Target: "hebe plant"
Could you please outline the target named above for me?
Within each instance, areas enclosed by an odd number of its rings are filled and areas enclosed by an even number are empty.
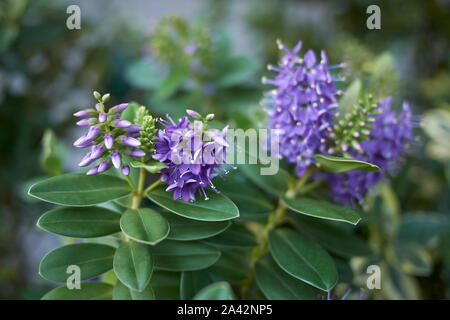
[[[226,175],[232,167],[224,160],[215,164],[197,160],[198,155],[213,144],[215,148],[207,156],[217,157],[231,146],[226,137],[227,127],[221,130],[211,128],[212,113],[205,117],[192,110],[186,110],[188,115],[175,122],[170,116],[156,121],[145,107],[140,107],[134,115],[134,123],[123,119],[121,112],[130,107],[126,103],[107,109],[105,105],[110,96],[96,93],[97,107],[76,112],[75,116],[83,118],[77,124],[90,126],[89,132],[75,142],[75,146],[92,148],[79,165],[92,166],[86,173],[72,173],[59,175],[37,183],[30,188],[31,195],[58,206],[38,219],[38,227],[62,236],[83,240],[51,251],[41,262],[40,274],[50,281],[65,283],[68,277],[67,269],[74,265],[81,269],[81,282],[101,276],[99,280],[82,283],[79,290],[71,290],[63,285],[46,294],[43,299],[208,299],[223,298],[314,299],[333,289],[340,280],[342,266],[353,256],[371,257],[372,251],[354,232],[354,228],[342,228],[342,224],[355,227],[361,219],[359,206],[369,189],[390,174],[412,138],[413,117],[406,103],[400,116],[390,109],[390,99],[378,103],[369,95],[346,114],[337,114],[341,92],[334,84],[341,79],[331,71],[343,65],[329,65],[324,51],[319,62],[311,49],[300,58],[301,41],[291,51],[279,41],[278,46],[285,52],[279,65],[268,67],[276,76],[262,81],[276,86],[266,96],[267,126],[280,132],[280,155],[289,164],[275,175],[260,176],[260,164],[238,165],[238,173]],[[335,241],[329,242],[324,235],[335,235]],[[188,153],[182,151],[185,144],[192,146]],[[327,198],[342,204],[331,203]],[[189,161],[176,162],[181,158]]]

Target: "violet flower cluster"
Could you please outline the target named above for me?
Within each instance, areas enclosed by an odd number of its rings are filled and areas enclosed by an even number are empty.
[[[373,124],[373,128],[370,132],[368,139],[360,142],[360,151],[352,148],[348,151],[353,158],[375,164],[380,167],[380,171],[376,172],[370,172],[354,170],[343,173],[330,173],[328,177],[328,181],[333,193],[333,201],[353,205],[357,202],[362,202],[366,193],[382,179],[388,175],[392,174],[395,169],[395,164],[400,160],[407,150],[409,144],[413,139],[413,135],[412,128],[418,125],[420,118],[412,115],[410,106],[404,101],[402,112],[397,116],[395,111],[391,109],[392,98],[385,98],[378,106]]]
[[[124,163],[123,156],[140,157],[145,156],[145,152],[137,148],[142,144],[138,139],[141,130],[140,126],[134,124],[127,120],[120,120],[121,112],[128,107],[127,103],[117,105],[105,111],[104,103],[110,98],[108,94],[101,97],[96,91],[94,95],[99,101],[94,108],[85,109],[74,113],[74,117],[83,118],[77,122],[78,126],[89,126],[89,131],[74,142],[74,146],[80,148],[90,148],[90,150],[80,162],[78,165],[82,167],[88,166],[98,161],[99,163],[88,170],[86,175],[91,175],[104,172],[112,166],[121,170],[124,175],[130,174],[130,167]]]
[[[297,57],[302,45],[301,41],[291,50],[287,49],[279,40],[278,47],[286,52],[281,59],[280,66],[269,65],[268,69],[277,73],[274,79],[263,78],[263,83],[268,83],[273,85],[277,88],[269,92],[265,97],[269,98],[264,102],[274,107],[266,111],[270,115],[269,129],[278,129],[280,144],[280,156],[284,157],[289,163],[295,163],[297,176],[302,176],[310,165],[314,163],[313,155],[319,153],[325,153],[330,132],[334,122],[334,109],[338,107],[335,96],[343,93],[336,88],[335,82],[343,80],[330,74],[330,69],[342,67],[342,65],[329,66],[325,52],[321,51],[321,59],[319,63],[313,50],[308,50],[302,58]]]
[[[167,115],[167,120],[160,119],[160,123],[165,127],[158,132],[157,140],[154,143],[157,150],[152,158],[166,164],[168,166],[160,171],[162,175],[161,180],[168,183],[166,191],[173,192],[173,200],[181,198],[185,201],[195,201],[195,195],[197,191],[208,201],[208,197],[205,190],[209,187],[216,192],[218,192],[212,182],[213,178],[229,172],[222,166],[227,165],[225,158],[226,148],[230,146],[226,141],[227,126],[222,131],[211,129],[206,122],[213,119],[213,114],[209,115],[204,119],[196,112],[191,110],[187,110],[188,115],[197,119],[191,122],[186,116],[182,118],[176,123],[171,117]]]

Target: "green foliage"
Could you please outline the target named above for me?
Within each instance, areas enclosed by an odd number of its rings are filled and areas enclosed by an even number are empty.
[[[363,161],[355,159],[340,157],[325,155],[315,155],[314,160],[319,164],[321,169],[332,172],[340,173],[352,170],[373,171],[379,171],[380,169],[379,167],[373,164]]]

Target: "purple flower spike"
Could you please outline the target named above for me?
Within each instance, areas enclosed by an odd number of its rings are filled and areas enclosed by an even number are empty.
[[[126,176],[128,176],[130,172],[130,169],[128,165],[124,165],[121,170],[122,170],[122,173]]]
[[[120,168],[121,164],[121,160],[120,153],[116,151],[111,154],[111,159],[113,164],[116,169]]]
[[[122,136],[121,141],[122,144],[125,145],[133,147],[139,147],[141,144],[142,143],[138,140],[134,138],[125,136]]]
[[[114,140],[111,134],[107,134],[106,136],[105,134],[104,140],[105,146],[107,149],[111,149],[114,143]]]
[[[263,78],[263,83],[273,84],[276,88],[266,94],[264,103],[272,107],[267,112],[270,117],[268,129],[278,130],[280,143],[280,156],[284,157],[287,162],[296,164],[296,172],[298,176],[302,176],[310,165],[314,164],[313,155],[319,153],[325,153],[331,128],[334,124],[334,109],[338,107],[336,96],[338,92],[334,83],[335,79],[330,73],[325,53],[321,54],[321,62],[317,63],[316,56],[312,50],[308,50],[302,59],[298,55],[302,45],[300,41],[291,51],[278,40],[278,46],[286,53],[281,59],[280,67],[269,65],[268,69],[276,72],[274,79]]]
[[[99,115],[98,120],[101,124],[102,123],[106,122],[107,118],[106,114],[102,113],[100,114]]]
[[[88,170],[86,174],[89,175],[94,175],[98,173],[98,170],[99,166],[96,166],[92,167],[89,171]]]
[[[131,149],[130,156],[135,157],[143,157],[145,156],[145,152],[139,149],[133,149],[132,151]]]
[[[130,121],[126,120],[119,120],[114,123],[114,125],[115,127],[120,128],[127,128],[131,126],[133,124]]]
[[[380,103],[377,110],[379,114],[375,116],[374,128],[370,132],[368,140],[363,140],[360,144],[361,150],[356,150],[349,147],[349,152],[353,158],[369,162],[375,164],[380,167],[380,172],[368,172],[355,170],[339,174],[329,174],[328,179],[329,184],[333,192],[333,200],[347,205],[353,205],[358,202],[362,202],[367,192],[381,180],[386,176],[392,174],[395,168],[395,164],[400,160],[407,150],[407,146],[413,139],[412,128],[416,126],[416,117],[412,116],[411,111],[407,103],[404,103],[402,113],[397,116],[394,110],[391,110],[391,99],[387,98]]]
[[[104,161],[99,165],[98,170],[97,172],[100,173],[105,171],[109,169],[111,165],[109,161],[107,160]]]

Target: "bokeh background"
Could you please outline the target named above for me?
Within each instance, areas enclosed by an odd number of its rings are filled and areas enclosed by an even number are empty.
[[[0,299],[38,299],[52,286],[38,275],[39,260],[50,250],[60,245],[61,239],[36,229],[35,222],[48,206],[26,196],[28,188],[36,179],[75,170],[81,154],[72,147],[72,140],[81,133],[74,125],[72,114],[75,110],[93,105],[92,91],[110,92],[113,102],[134,101],[147,106],[155,115],[170,113],[177,116],[188,106],[202,112],[214,112],[219,120],[243,128],[257,126],[263,118],[259,102],[266,87],[261,84],[261,76],[268,75],[267,63],[276,64],[280,54],[274,42],[279,38],[290,47],[302,39],[304,48],[326,49],[331,62],[349,64],[342,74],[347,80],[340,85],[354,96],[367,89],[379,98],[392,95],[397,106],[403,100],[409,100],[415,114],[424,115],[422,129],[416,132],[418,139],[412,147],[412,154],[390,184],[384,184],[373,198],[361,232],[377,254],[374,262],[383,266],[383,289],[371,294],[370,299],[450,299],[450,77],[449,68],[450,0],[371,1],[361,0],[324,1],[218,0],[113,1],[109,0],[58,1],[46,0],[0,0]],[[381,30],[368,30],[366,9],[372,3],[381,7]],[[81,8],[81,30],[68,30],[66,8],[73,3]],[[361,282],[357,258],[351,262],[346,281],[357,286]],[[352,95],[348,94],[343,104],[352,104]]]

